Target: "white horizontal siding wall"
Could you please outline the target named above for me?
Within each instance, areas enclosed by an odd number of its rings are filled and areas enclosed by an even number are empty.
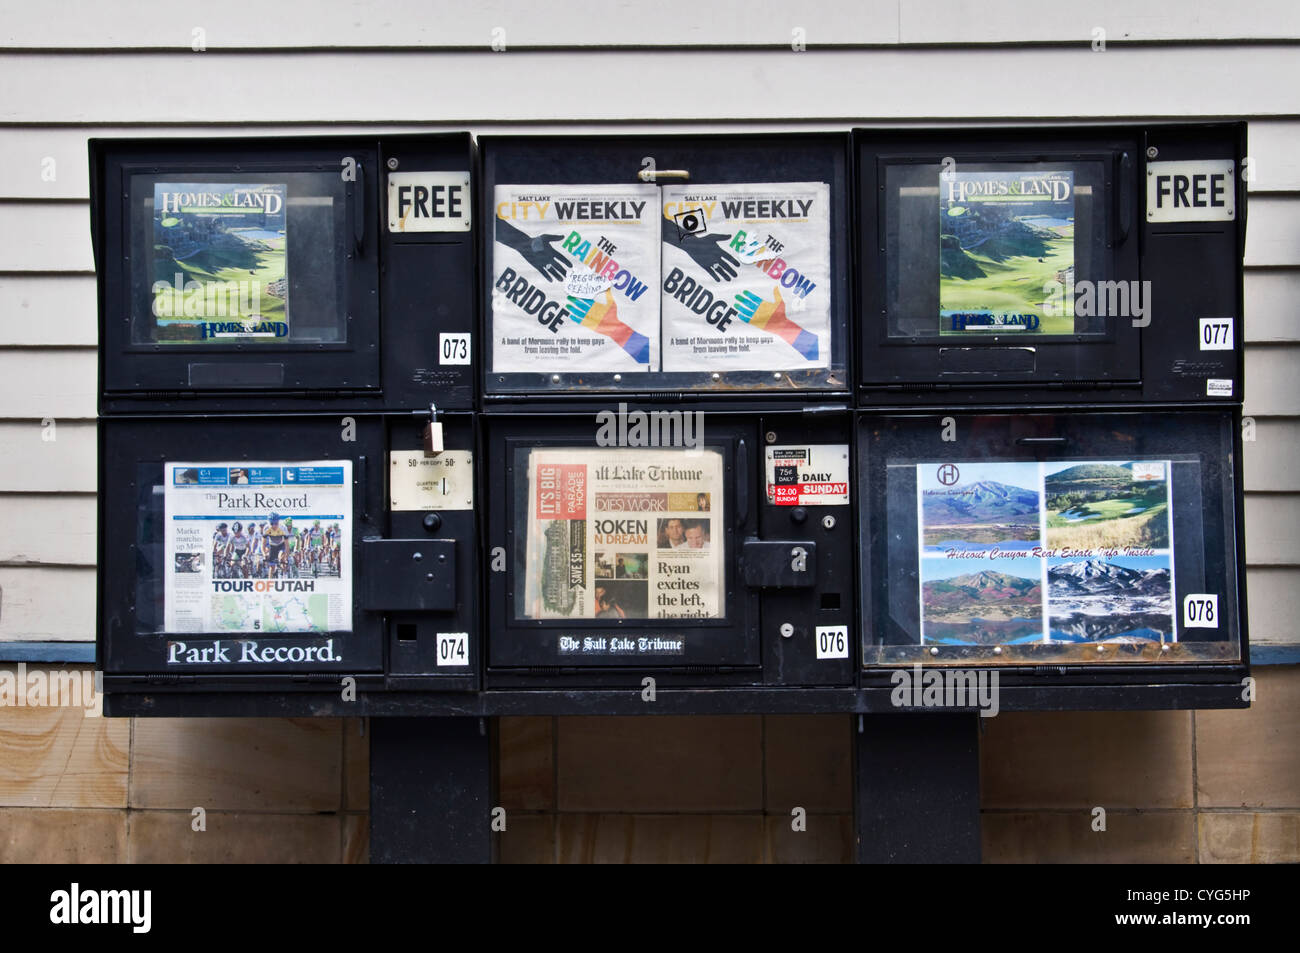
[[[858,125],[1067,122],[1092,123],[1131,118],[1250,119],[1250,152],[1257,165],[1249,212],[1245,319],[1247,403],[1257,438],[1245,448],[1251,631],[1256,643],[1297,642],[1292,620],[1300,614],[1300,296],[1300,3],[1205,0],[1059,4],[1028,0],[878,0],[790,5],[769,0],[552,3],[324,0],[311,6],[232,0],[213,5],[149,0],[132,4],[0,2],[0,282],[0,639],[77,641],[94,639],[95,287],[89,236],[86,139],[100,136],[293,134],[468,129],[477,133],[644,131],[690,134],[709,131],[846,129]]]
[[[256,0],[224,0],[218,5],[172,0],[135,0],[128,13],[94,1],[34,4],[6,0],[0,4],[0,48],[38,50],[171,49],[193,46],[193,30],[201,29],[208,50],[325,49],[477,49],[504,42],[511,49],[606,47],[708,47],[789,46],[791,29],[803,28],[809,46],[956,44],[1018,45],[1088,41],[1094,28],[1104,27],[1109,42],[1148,42],[1294,39],[1300,36],[1300,9],[1282,0],[1129,0],[1046,4],[1038,0],[866,0],[791,4],[782,0],[659,0],[654,5],[628,0],[562,0],[543,5],[526,0],[386,0],[315,0],[307,17],[299,7]],[[60,7],[73,15],[58,17]]]

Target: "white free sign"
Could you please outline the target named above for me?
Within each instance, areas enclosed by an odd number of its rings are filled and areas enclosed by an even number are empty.
[[[1210,222],[1233,221],[1235,216],[1234,160],[1182,161],[1153,162],[1147,163],[1147,220],[1152,223],[1205,221]]]
[[[417,172],[388,173],[388,228],[394,233],[437,232],[465,232],[470,228],[471,218],[470,177],[468,172]]]

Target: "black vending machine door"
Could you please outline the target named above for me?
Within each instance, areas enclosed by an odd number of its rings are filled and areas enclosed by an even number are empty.
[[[120,396],[162,393],[232,393],[327,390],[364,391],[380,388],[377,229],[378,176],[376,143],[246,140],[171,142],[112,140],[92,144],[98,219],[95,231],[103,298],[104,391]]]
[[[487,421],[488,484],[500,490],[488,515],[488,548],[502,547],[504,571],[488,573],[489,665],[495,669],[750,669],[757,675],[760,662],[756,594],[742,584],[735,565],[744,538],[754,532],[757,500],[750,491],[750,475],[757,446],[757,427],[709,418],[700,445],[692,448],[606,446],[593,415],[537,418],[495,417]],[[677,412],[692,423],[694,414]]]
[[[534,137],[485,137],[480,140],[483,172],[479,203],[484,255],[481,291],[484,304],[484,395],[504,399],[525,394],[696,393],[718,395],[848,392],[850,279],[848,136],[821,133],[796,135]]]
[[[100,660],[107,674],[164,674],[217,680],[246,675],[291,677],[311,673],[379,673],[384,659],[381,617],[364,610],[360,571],[364,538],[382,533],[384,425],[377,417],[246,418],[110,419],[100,426],[104,479],[101,491]]]
[[[790,409],[750,413],[699,411],[681,403],[682,410],[487,415],[484,438],[493,505],[487,516],[488,686],[545,688],[581,684],[622,685],[652,672],[669,684],[687,687],[776,687],[852,685],[857,649],[851,634],[855,609],[850,422],[848,411],[818,415]],[[686,420],[688,445],[630,446],[623,438],[653,426],[665,436]],[[717,698],[718,711],[740,700]]]
[[[1041,674],[1106,670],[1116,679],[1175,680],[1245,669],[1246,648],[1240,530],[1236,489],[1240,471],[1235,415],[1229,411],[862,416],[859,421],[863,527],[863,665],[869,674],[912,664],[999,667]]]
[[[474,339],[475,262],[472,141],[467,133],[362,137],[91,140],[93,238],[100,286],[102,409],[107,412],[295,412],[326,406],[348,409],[473,408],[478,354]]]
[[[859,395],[866,405],[989,405],[1014,399],[1053,404],[1088,402],[1232,403],[1241,401],[1240,331],[1246,188],[1236,168],[1244,160],[1245,126],[1242,122],[1025,129],[855,130],[853,139],[858,243]]]
[[[899,388],[941,389],[977,402],[1006,389],[1136,384],[1141,376],[1138,327],[1126,315],[1112,315],[1078,304],[1075,291],[1087,284],[1122,282],[1125,289],[1140,277],[1136,217],[1138,135],[1135,130],[1103,130],[1084,136],[1075,131],[968,130],[878,133],[858,129],[854,138],[858,177],[859,246],[864,280],[859,284],[863,396],[877,404]]]

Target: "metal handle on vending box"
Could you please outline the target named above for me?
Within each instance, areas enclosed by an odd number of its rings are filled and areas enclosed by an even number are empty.
[[[1061,446],[1067,444],[1067,438],[1060,436],[1047,436],[1041,437],[1025,436],[1016,439],[1017,445],[1026,446],[1037,446],[1048,445]]]
[[[736,497],[736,506],[737,512],[736,525],[743,527],[748,517],[749,499],[749,485],[750,475],[749,471],[748,448],[744,437],[738,439],[736,451],[736,484],[737,488]]]
[[[364,164],[358,160],[355,167],[356,176],[353,188],[353,235],[355,252],[359,258],[364,248],[366,191],[364,177]]]
[[[1135,187],[1133,171],[1133,160],[1130,152],[1126,151],[1120,155],[1118,175],[1118,212],[1113,244],[1120,245],[1126,241],[1133,223],[1135,200]]]
[[[689,170],[681,170],[667,169],[663,170],[653,169],[640,169],[637,176],[640,181],[651,183],[656,183],[661,179],[675,179],[687,182],[690,178]]]
[[[363,521],[369,522],[368,506],[369,500],[368,457],[363,454],[357,457],[357,482],[361,497],[360,516]]]

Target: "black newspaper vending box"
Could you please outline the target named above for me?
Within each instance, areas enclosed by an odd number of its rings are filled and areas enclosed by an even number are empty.
[[[273,409],[312,410],[323,406],[409,409],[434,403],[466,410],[473,406],[474,353],[470,342],[473,321],[472,144],[467,133],[422,136],[91,140],[90,153],[102,330],[101,379],[105,410],[153,410],[177,402],[189,410]]]
[[[864,406],[937,403],[952,405],[1042,400],[1051,403],[1159,401],[1237,404],[1241,399],[1241,270],[1245,231],[1244,122],[1199,125],[890,131],[858,130],[853,134],[857,177],[859,395]]]
[[[864,539],[864,601],[871,607],[862,662],[879,679],[892,665],[1001,666],[1054,686],[1105,679],[1130,690],[1114,692],[1115,708],[1158,677],[1194,684],[1227,681],[1237,686],[1245,672],[1244,568],[1239,558],[1237,423],[1231,411],[1101,411],[1083,414],[1062,411],[1033,413],[921,414],[862,417],[858,443],[869,493],[869,536]]]
[[[482,294],[485,305],[484,393],[488,399],[530,395],[661,394],[847,394],[849,357],[848,142],[843,134],[808,135],[515,137],[484,137],[479,140],[484,182],[479,198],[484,250]]]
[[[850,683],[854,539],[849,503],[850,447],[842,440],[848,417],[843,411],[818,415],[791,408],[745,413],[694,404],[671,410],[577,411],[487,417],[488,482],[503,489],[488,512],[488,547],[502,561],[488,579],[488,685],[495,687],[566,684],[637,685],[648,674],[678,686],[820,686]],[[687,445],[644,447],[607,441],[621,427],[677,428],[684,421],[690,441]]]
[[[111,711],[347,713],[350,699],[473,691],[479,684],[475,421],[473,152],[467,133],[416,136],[94,140],[91,145],[93,227],[101,318],[99,650]]]
[[[486,514],[487,694],[592,687],[640,690],[647,675],[674,689],[851,688],[855,671],[851,466],[849,158],[847,135],[812,135],[495,137],[481,138],[483,444],[491,493]],[[741,694],[709,694],[709,710],[727,710]]]
[[[355,676],[363,689],[476,689],[478,656],[473,451],[451,449],[427,458],[422,447],[423,419],[408,415],[309,415],[115,417],[102,420],[101,659],[109,690],[171,685],[280,690],[309,688],[313,675]],[[461,416],[443,423],[448,445],[471,446],[472,424]]]
[[[1248,662],[1241,513],[1241,266],[1244,243],[1243,123],[855,132],[860,283],[857,446],[861,521],[862,687],[881,692],[915,666],[951,674],[1000,672],[1004,708],[1240,707]]]

